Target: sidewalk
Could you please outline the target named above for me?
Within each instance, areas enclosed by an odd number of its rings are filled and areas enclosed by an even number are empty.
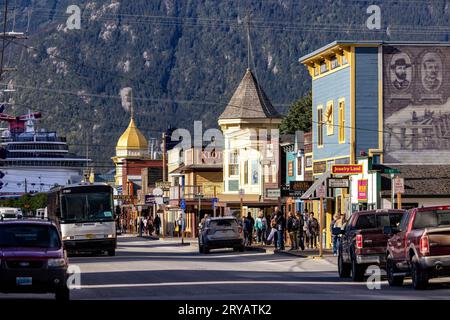
[[[286,247],[286,250],[282,251],[276,251],[273,245],[269,246],[254,246],[257,248],[264,248],[266,252],[276,254],[281,254],[285,255],[296,256],[300,258],[323,259],[333,264],[337,265],[337,256],[333,256],[332,249],[324,249],[323,251],[322,258],[319,257],[319,249],[315,249],[295,250],[289,250],[289,246]]]

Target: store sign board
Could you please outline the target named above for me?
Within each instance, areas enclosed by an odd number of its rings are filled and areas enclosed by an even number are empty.
[[[333,165],[332,168],[332,174],[339,175],[347,175],[362,174],[363,172],[363,165],[361,164],[357,164],[359,165]]]
[[[366,179],[362,179],[358,180],[358,201],[361,201],[366,202],[368,198],[368,180]]]
[[[329,178],[328,181],[328,187],[331,188],[349,188],[349,179],[343,178]]]

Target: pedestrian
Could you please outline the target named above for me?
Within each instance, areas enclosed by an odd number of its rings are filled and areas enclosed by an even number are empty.
[[[298,235],[298,242],[297,249],[301,248],[303,252],[305,250],[304,235],[304,219],[302,215],[298,210],[296,213],[296,217],[298,221],[298,229],[297,227]]]
[[[175,232],[177,237],[180,237],[182,235],[183,229],[183,221],[182,214],[180,213],[177,220],[175,222]]]
[[[289,235],[291,246],[290,251],[299,249],[298,248],[298,228],[299,222],[296,217],[292,212],[289,212],[289,215],[287,223],[287,230]]]
[[[309,216],[308,224],[310,247],[312,249],[317,249],[317,238],[319,234],[319,225],[318,220],[314,217],[314,213],[312,211]]]
[[[285,250],[284,241],[284,234],[286,227],[286,220],[281,210],[278,210],[276,216],[276,222],[277,236],[278,250],[283,251]]]
[[[276,206],[273,211],[270,218],[271,228],[275,229],[275,231],[272,237],[274,242],[274,246],[276,250],[278,247],[278,234],[276,226],[277,226],[277,213],[279,210],[278,206]]]
[[[342,229],[342,228],[344,224],[344,219],[343,215],[339,212],[334,216],[331,232],[331,233],[333,236],[333,255],[336,256],[337,256],[339,248],[340,242],[340,236],[336,234],[335,236],[333,233],[333,229],[337,228]]]
[[[256,240],[256,243],[259,244],[262,242],[263,224],[262,222],[263,216],[261,212],[259,212],[256,220],[255,221]]]
[[[244,232],[245,242],[247,246],[251,246],[252,245],[253,235],[254,226],[255,222],[249,211],[248,214],[244,221]]]
[[[148,219],[148,231],[150,237],[153,234],[154,230],[154,220],[152,215],[150,215]]]
[[[144,234],[148,234],[148,222],[147,217],[144,217],[143,223],[144,227],[143,229],[144,233]]]
[[[159,236],[160,232],[161,221],[158,214],[156,214],[155,218],[153,222],[154,222],[155,231],[157,236]]]

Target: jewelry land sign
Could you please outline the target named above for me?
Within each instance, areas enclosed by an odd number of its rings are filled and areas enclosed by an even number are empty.
[[[349,175],[362,174],[363,172],[363,165],[361,164],[351,165],[353,164],[341,165],[337,164],[339,165],[332,165],[332,174],[337,175]]]

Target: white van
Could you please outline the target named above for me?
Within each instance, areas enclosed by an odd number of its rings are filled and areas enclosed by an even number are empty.
[[[22,212],[20,208],[4,207],[0,207],[0,220],[6,221],[9,220],[21,219],[23,216]]]
[[[47,208],[40,208],[36,210],[36,216],[34,217],[41,219],[47,219],[48,215],[47,214]]]

